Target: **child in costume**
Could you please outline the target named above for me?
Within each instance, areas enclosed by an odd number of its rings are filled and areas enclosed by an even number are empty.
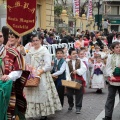
[[[82,84],[82,86],[79,90],[71,88],[67,88],[67,95],[69,106],[68,110],[71,111],[74,105],[74,101],[73,98],[74,92],[75,94],[76,100],[75,104],[76,110],[76,114],[80,114],[80,111],[82,107],[83,94],[84,92],[83,88],[85,87],[86,83],[82,76],[86,71],[87,69],[84,63],[79,59],[77,59],[77,53],[75,49],[73,48],[72,48],[69,50],[70,60],[69,62],[68,60],[66,74],[69,75],[70,75],[68,79],[72,78],[70,79],[73,81],[75,81],[81,84]]]
[[[56,78],[55,83],[59,97],[62,105],[63,107],[64,101],[64,88],[65,90],[64,86],[62,86],[61,80],[65,80],[66,78],[66,71],[65,73],[66,67],[66,62],[64,58],[62,57],[64,57],[64,53],[62,49],[60,48],[59,47],[56,51],[56,59],[55,59],[53,68],[52,73],[52,77],[55,78]]]
[[[105,120],[112,120],[112,116],[114,107],[116,92],[118,91],[118,92],[120,96],[120,43],[118,42],[113,42],[111,46],[111,48],[113,52],[113,54],[109,55],[107,59],[106,66],[106,71],[107,75],[109,78],[108,91],[108,95],[107,100],[105,106],[105,118],[102,119]]]
[[[98,93],[102,93],[102,90],[105,86],[104,78],[103,71],[105,66],[104,65],[102,62],[101,55],[97,55],[96,60],[96,61],[93,65],[91,76],[91,83],[92,83],[91,87],[97,89],[96,93],[97,92]]]

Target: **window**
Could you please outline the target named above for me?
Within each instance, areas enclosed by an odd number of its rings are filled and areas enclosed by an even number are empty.
[[[119,15],[119,6],[112,6],[111,9],[111,15]]]

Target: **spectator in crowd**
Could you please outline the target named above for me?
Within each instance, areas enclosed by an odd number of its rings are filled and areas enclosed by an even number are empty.
[[[105,19],[103,23],[103,25],[104,35],[107,36],[108,34],[108,26],[109,24],[107,20]]]
[[[60,39],[62,39],[66,36],[66,32],[63,28],[61,35],[60,33]]]
[[[80,29],[77,29],[76,36],[77,37],[79,35],[81,35],[81,33]]]
[[[55,44],[54,34],[50,34],[48,38],[46,38],[46,41],[50,44]]]

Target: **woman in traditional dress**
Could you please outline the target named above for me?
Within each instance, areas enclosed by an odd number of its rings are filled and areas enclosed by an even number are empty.
[[[27,118],[33,117],[32,118],[41,116],[41,120],[46,120],[48,115],[52,114],[56,114],[55,113],[56,110],[60,110],[62,109],[58,95],[52,78],[50,73],[51,67],[51,56],[47,49],[41,45],[41,40],[42,40],[39,35],[38,36],[34,36],[32,39],[33,45],[34,47],[31,48],[27,54],[29,56],[30,66],[37,72],[34,72],[33,77],[35,77],[40,78],[40,82],[38,86],[36,87],[31,87],[25,88],[25,92],[28,106],[27,104],[27,108],[26,117]]]

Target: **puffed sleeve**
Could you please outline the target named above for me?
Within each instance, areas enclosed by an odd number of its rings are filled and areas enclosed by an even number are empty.
[[[45,64],[43,68],[41,68],[45,71],[44,72],[50,71],[51,70],[51,66],[52,58],[49,52],[47,50],[43,57],[44,62]]]
[[[105,70],[106,72],[106,76],[113,76],[113,73],[111,63],[111,55],[109,55],[107,59]]]
[[[81,60],[81,65],[79,69],[77,69],[77,74],[81,76],[82,75],[87,71],[87,68],[83,62]]]

